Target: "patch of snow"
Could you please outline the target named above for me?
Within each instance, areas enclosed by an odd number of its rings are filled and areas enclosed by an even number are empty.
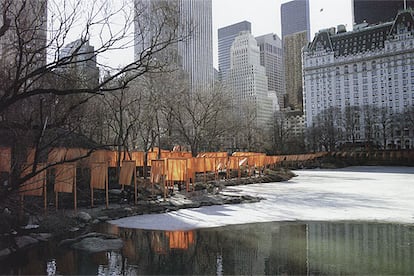
[[[191,209],[187,209],[161,214],[144,215],[119,219],[110,222],[120,227],[129,228],[162,230],[186,230],[221,226],[233,224],[280,221],[322,221],[355,220],[407,223],[414,223],[414,167],[351,167],[343,169],[326,170],[320,169],[294,171],[298,176],[286,182],[234,186],[228,189],[228,192],[262,197],[266,199],[257,203],[211,206]]]

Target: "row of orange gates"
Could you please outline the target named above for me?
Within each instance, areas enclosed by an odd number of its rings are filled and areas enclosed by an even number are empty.
[[[164,199],[169,189],[174,189],[174,182],[180,182],[185,183],[187,192],[194,189],[195,177],[197,173],[201,174],[214,173],[216,179],[219,172],[225,172],[228,179],[231,171],[237,171],[240,178],[242,169],[248,170],[249,176],[256,170],[261,170],[267,167],[275,166],[283,162],[295,162],[312,160],[323,156],[328,153],[320,153],[297,155],[267,156],[263,153],[243,152],[235,152],[232,156],[228,156],[227,152],[217,152],[201,153],[194,157],[188,152],[178,152],[161,150],[161,159],[158,159],[158,149],[147,153],[147,165],[150,169],[150,180],[152,184],[160,184],[164,189]],[[76,178],[76,168],[90,168],[90,176],[91,207],[93,206],[94,198],[94,189],[105,190],[107,208],[109,203],[108,190],[108,168],[117,166],[118,159],[120,161],[119,183],[123,189],[125,185],[134,185],[135,205],[137,201],[137,172],[136,167],[144,167],[144,152],[136,152],[122,153],[120,157],[117,151],[98,150],[91,153],[88,157],[80,159],[75,162],[59,164],[52,167],[55,173],[54,178],[55,206],[58,208],[59,193],[74,193],[74,209],[77,209]],[[41,170],[51,164],[72,160],[87,155],[89,150],[78,149],[54,148],[48,155],[47,163],[38,164],[37,169],[40,173],[28,180],[20,186],[19,193],[23,202],[25,196],[44,196],[44,209],[47,208],[46,186],[47,170]],[[11,148],[0,148],[0,172],[11,173],[12,156]],[[23,171],[22,176],[26,175],[31,171],[34,158],[34,150],[28,154],[27,163],[27,168]]]

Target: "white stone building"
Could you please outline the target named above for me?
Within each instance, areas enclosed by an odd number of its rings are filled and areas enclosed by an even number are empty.
[[[254,38],[257,40],[260,52],[260,64],[265,67],[266,75],[268,79],[268,89],[276,93],[279,106],[284,106],[284,96],[285,92],[284,81],[283,58],[283,54],[282,43],[281,39],[275,34],[267,34]]]
[[[232,92],[233,105],[236,112],[241,118],[247,117],[246,110],[253,111],[253,116],[255,116],[256,126],[265,127],[273,115],[273,101],[274,97],[269,96],[268,85],[268,81],[266,75],[265,68],[260,65],[260,52],[255,39],[249,32],[241,32],[235,39],[232,45],[230,53],[231,57],[230,69],[226,77],[227,84]]]
[[[391,117],[404,112],[414,105],[414,24],[413,11],[406,10],[399,13],[394,21],[370,26],[366,24],[355,26],[353,31],[346,32],[344,26],[319,31],[312,42],[303,49],[303,88],[304,109],[307,127],[313,126],[316,116],[329,108],[336,108],[343,113],[347,107],[354,107],[357,113],[355,118],[356,128],[355,136],[356,141],[364,141],[368,140],[367,119],[364,114],[368,106],[374,107],[387,113]],[[387,147],[406,148],[413,148],[414,131],[410,125],[400,122],[399,126],[390,131],[386,139]],[[375,133],[379,135],[380,127],[377,123]],[[338,123],[337,128],[342,127]],[[380,138],[379,143],[383,144]]]

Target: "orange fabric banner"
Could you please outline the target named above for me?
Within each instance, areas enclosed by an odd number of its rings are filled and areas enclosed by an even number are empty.
[[[5,147],[0,147],[0,172],[5,172],[10,173],[11,171],[11,148]]]
[[[122,185],[131,185],[131,181],[134,174],[134,170],[136,170],[136,162],[134,161],[122,161],[122,165],[120,171],[119,184]]]
[[[73,193],[74,189],[74,185],[76,181],[76,165],[74,164],[63,164],[59,165],[55,165],[55,180],[54,191],[56,192]]]
[[[183,181],[187,180],[187,159],[166,159],[166,180],[169,181]]]
[[[162,180],[162,177],[164,174],[165,160],[152,160],[151,173],[151,183],[156,183],[160,184]]]
[[[193,161],[193,170],[195,173],[199,172],[197,173],[205,172],[205,167],[204,162],[205,162],[204,158],[194,158]]]
[[[44,170],[28,180],[23,183],[19,188],[19,193],[20,195],[41,196],[43,195],[45,184],[46,186],[46,170]],[[29,174],[32,168],[33,167],[27,167],[23,173],[22,174],[23,177],[28,174]],[[38,164],[37,166],[37,170],[41,170],[46,166],[43,164]]]
[[[236,156],[230,156],[228,159],[227,169],[236,170],[240,169],[239,168],[239,163],[240,157]]]
[[[156,151],[152,152],[148,152],[147,155],[147,166],[151,166],[151,161],[153,160],[157,160],[158,158],[157,159],[158,155],[158,152],[154,152]],[[162,152],[161,153],[162,155]],[[162,159],[162,156],[161,157]]]
[[[131,160],[135,160],[136,162],[136,166],[141,167],[144,165],[144,152],[137,151],[133,151],[132,153],[131,151]]]
[[[91,188],[101,189],[105,189],[105,183],[107,178],[108,180],[108,166],[106,162],[96,162],[91,164],[91,177],[90,184]]]
[[[228,156],[227,152],[202,152],[197,155],[197,157],[201,158],[202,157],[226,157]]]
[[[205,171],[208,172],[215,172],[217,170],[216,167],[216,158],[212,158],[206,157],[204,158],[205,160]]]
[[[216,170],[223,170],[227,168],[227,162],[228,158],[227,156],[225,157],[215,157],[216,159]]]

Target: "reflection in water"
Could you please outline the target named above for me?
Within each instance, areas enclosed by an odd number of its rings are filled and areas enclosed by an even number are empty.
[[[0,264],[0,274],[39,274],[56,275],[60,274],[107,275],[177,274],[182,275],[269,275],[292,274],[296,275],[343,274],[414,274],[414,227],[410,225],[367,223],[312,223],[260,223],[187,231],[156,231],[119,228],[109,224],[103,225],[100,231],[119,235],[124,241],[124,248],[120,251],[104,252],[90,255],[80,251],[59,248],[53,245],[35,248]]]

